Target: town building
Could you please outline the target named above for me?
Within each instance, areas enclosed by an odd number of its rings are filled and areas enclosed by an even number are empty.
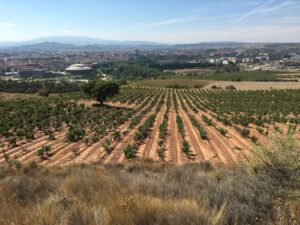
[[[65,71],[73,75],[85,75],[91,72],[92,70],[93,69],[89,66],[82,64],[74,64],[69,67],[65,69]]]

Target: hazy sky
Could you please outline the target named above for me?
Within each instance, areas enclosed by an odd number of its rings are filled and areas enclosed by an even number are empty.
[[[239,41],[262,42],[300,42],[300,0],[0,0],[0,41],[15,41],[26,40],[45,36],[68,35],[77,35],[116,40],[144,40],[175,43],[199,42],[204,41]]]

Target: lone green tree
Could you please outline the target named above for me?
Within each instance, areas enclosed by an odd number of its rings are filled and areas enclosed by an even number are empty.
[[[112,81],[94,80],[83,86],[83,92],[87,95],[93,98],[101,104],[99,105],[103,105],[105,100],[109,97],[113,97],[114,95],[118,94],[119,90],[119,86],[116,82]]]

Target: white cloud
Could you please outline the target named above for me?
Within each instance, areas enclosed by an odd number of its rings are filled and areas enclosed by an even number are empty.
[[[0,22],[0,26],[7,27],[13,27],[17,24],[10,22],[2,22],[1,24]]]
[[[202,19],[196,16],[189,16],[187,17],[177,18],[162,20],[154,22],[143,23],[137,24],[137,28],[145,28],[156,27],[169,25],[176,24],[191,22],[200,21],[198,20]]]
[[[171,25],[188,23],[197,22],[199,22],[199,24],[205,24],[207,25],[215,23],[220,23],[220,21],[231,20],[240,16],[240,15],[211,16],[204,16],[192,15],[190,16],[174,18],[163,20],[151,22],[141,23],[135,25],[130,29],[142,29],[149,28],[166,26]]]
[[[233,23],[240,22],[252,16],[257,16],[255,15],[262,14],[271,13],[277,11],[282,10],[288,7],[293,6],[294,6],[295,2],[294,1],[286,0],[283,1],[279,3],[275,4],[273,4],[277,2],[276,0],[270,0],[258,6],[252,10],[246,13],[240,17],[236,19]]]

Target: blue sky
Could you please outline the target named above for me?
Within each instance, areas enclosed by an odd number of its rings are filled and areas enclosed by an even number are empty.
[[[61,35],[84,36],[115,40],[141,40],[174,43],[185,43],[207,41],[238,41],[261,42],[300,42],[300,0],[108,0],[6,0],[0,0],[0,41],[15,41],[26,40],[40,37]]]

